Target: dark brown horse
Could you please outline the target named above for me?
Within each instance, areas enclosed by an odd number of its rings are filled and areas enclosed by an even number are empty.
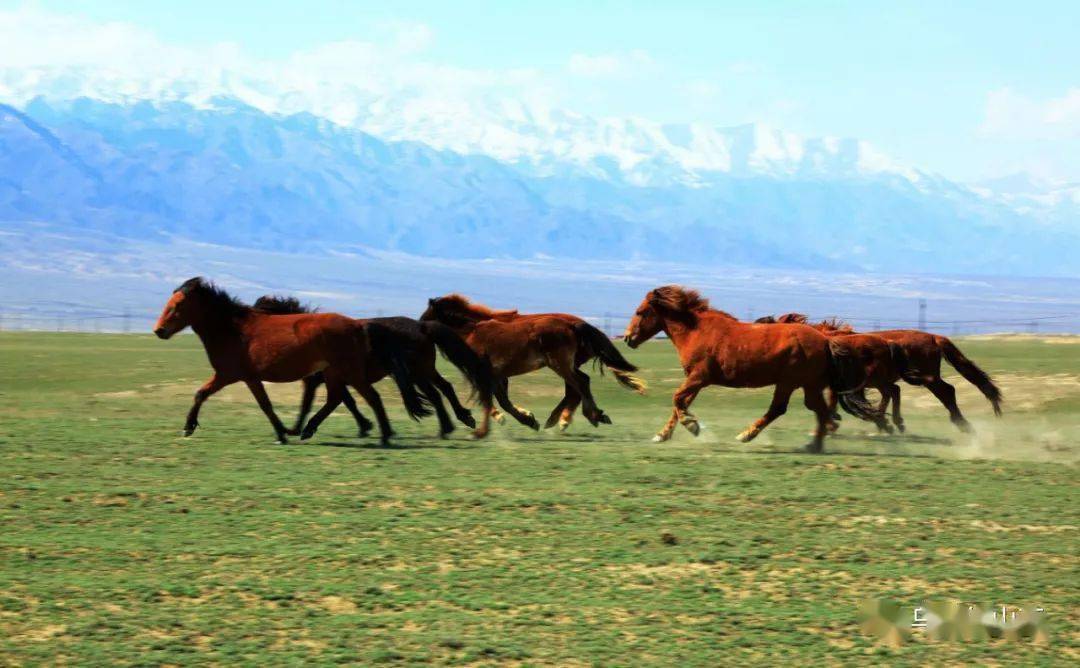
[[[583,413],[590,424],[610,423],[610,419],[596,404],[592,394],[590,377],[578,368],[592,358],[611,369],[616,379],[625,387],[640,392],[644,391],[644,382],[632,375],[637,368],[626,360],[603,332],[580,318],[569,314],[520,314],[515,310],[495,310],[472,302],[460,295],[452,294],[431,300],[420,320],[438,320],[455,330],[479,354],[490,360],[497,378],[506,390],[510,377],[549,367],[564,380],[565,396],[551,413],[545,424],[546,429],[558,423],[565,429],[578,405],[583,402]],[[531,413],[511,404],[513,411],[500,402],[515,419],[536,422]],[[487,434],[492,413],[488,412],[483,416],[478,435]]]
[[[906,356],[908,371],[901,376],[908,384],[925,386],[948,410],[951,420],[961,431],[971,432],[970,424],[963,416],[956,401],[955,387],[941,378],[941,363],[943,359],[953,366],[960,375],[978,388],[991,404],[996,417],[1002,415],[1001,406],[1003,395],[990,376],[965,356],[948,337],[910,329],[873,331],[869,333],[901,348]],[[902,432],[904,423],[900,413],[900,386],[894,383],[882,395],[880,410],[885,412],[891,400],[893,420]],[[850,326],[835,320],[821,322],[817,327],[827,334],[834,332],[852,332]],[[780,316],[777,320],[785,318],[806,320],[806,316],[794,313]]]
[[[274,315],[249,307],[198,276],[187,281],[177,288],[167,302],[153,332],[165,340],[190,325],[202,342],[215,373],[196,393],[184,427],[184,435],[189,436],[196,430],[201,406],[214,393],[235,382],[245,382],[272,425],[279,443],[286,443],[287,430],[275,414],[262,382],[293,382],[322,371],[328,385],[328,403],[336,407],[346,384],[352,385],[375,411],[385,444],[392,433],[379,396],[371,385],[390,372],[397,384],[407,411],[414,419],[429,414],[430,410],[415,389],[402,348],[391,333],[380,327],[368,327],[353,319],[330,313]],[[309,438],[316,429],[309,423],[301,438]]]
[[[740,322],[729,314],[712,308],[696,291],[670,285],[651,290],[638,307],[626,331],[625,340],[633,348],[662,331],[670,338],[678,353],[687,378],[674,394],[672,416],[653,440],[659,442],[668,440],[679,421],[696,437],[700,429],[697,418],[689,412],[689,407],[701,390],[710,385],[733,387],[754,387],[775,386],[773,399],[765,415],[737,436],[742,443],[752,440],[770,423],[785,413],[792,393],[801,387],[806,407],[818,418],[813,440],[807,447],[812,452],[821,452],[830,416],[823,394],[827,386],[838,391],[842,407],[858,417],[873,420],[875,410],[853,393],[866,382],[864,371],[851,349],[837,340],[831,340],[812,328],[797,324],[763,325]]]
[[[439,373],[435,364],[436,348],[461,371],[483,406],[490,406],[494,379],[490,365],[475,354],[460,337],[449,328],[437,322],[421,322],[405,317],[361,319],[364,324],[371,323],[382,326],[396,333],[406,343],[403,347],[409,358],[409,371],[422,395],[434,406],[440,425],[439,437],[443,438],[455,429],[442,402],[441,392],[450,404],[456,417],[470,428],[476,428],[476,422],[468,408],[462,405],[451,383]],[[310,313],[314,311],[293,297],[265,296],[255,301],[255,308],[271,313],[286,314]],[[312,405],[315,391],[325,380],[321,372],[304,378],[304,390],[296,426],[290,433],[298,433]],[[362,437],[370,428],[370,423],[359,413],[346,390],[343,394],[343,401],[356,418]]]

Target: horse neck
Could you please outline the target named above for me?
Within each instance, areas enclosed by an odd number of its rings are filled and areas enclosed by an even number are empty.
[[[238,321],[247,320],[247,315],[239,318],[231,318],[227,316],[209,316],[205,314],[191,322],[191,328],[200,339],[206,348],[209,348],[229,342],[240,337],[241,328],[243,323]]]
[[[663,319],[664,325],[663,329],[677,349],[681,349],[688,341],[692,334],[700,328],[705,313],[697,313],[691,323],[684,319],[668,318]],[[709,330],[726,331],[739,322],[725,318],[709,318]]]

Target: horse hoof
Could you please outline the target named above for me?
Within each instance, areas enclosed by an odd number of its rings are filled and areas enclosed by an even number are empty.
[[[746,443],[751,441],[755,438],[757,434],[750,429],[747,429],[740,433],[735,437],[738,442]]]
[[[279,434],[276,439],[276,443],[280,445],[286,445],[288,444],[288,440],[284,434]]]
[[[470,413],[466,413],[458,417],[463,424],[472,429],[475,429],[477,425],[475,420]]]
[[[652,442],[659,443],[667,441],[671,436],[666,436],[662,434],[657,434],[652,438]]]
[[[305,428],[300,435],[300,440],[305,441],[309,440],[315,433],[315,430],[310,430]]]
[[[566,432],[569,427],[571,423],[567,421],[560,420],[558,423],[559,431],[562,432]]]
[[[491,419],[495,421],[496,423],[501,425],[504,424],[506,419],[504,414],[500,413],[492,414]]]
[[[896,428],[900,434],[901,434],[905,433],[906,429],[903,423],[896,423]]]
[[[693,436],[697,437],[700,432],[700,425],[698,421],[695,420],[693,421],[684,422],[683,425]]]
[[[540,426],[537,420],[531,416],[523,423],[530,428],[535,431],[540,431]]]
[[[194,432],[194,428],[185,428],[182,432],[183,437],[187,438],[191,436]]]
[[[608,424],[612,424],[612,421],[608,415],[601,413],[597,418],[599,423]]]
[[[486,437],[488,432],[483,432],[478,430],[471,433],[469,437],[472,440],[478,440],[482,439]]]
[[[806,451],[811,454],[819,454],[823,453],[823,444],[817,441],[813,441],[805,446]]]

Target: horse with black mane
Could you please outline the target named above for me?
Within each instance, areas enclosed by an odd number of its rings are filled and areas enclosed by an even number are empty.
[[[449,328],[437,322],[422,322],[406,317],[382,317],[358,320],[367,325],[381,326],[394,333],[403,343],[410,375],[421,393],[434,408],[439,420],[441,439],[453,431],[454,427],[440,397],[440,391],[449,402],[457,419],[471,428],[476,428],[476,422],[468,408],[462,405],[452,385],[436,368],[436,348],[460,370],[483,406],[490,406],[494,383],[490,365],[478,356]],[[312,313],[313,309],[300,303],[295,297],[269,296],[259,297],[254,306],[267,313],[288,314]],[[325,380],[321,373],[305,377],[300,411],[293,431],[299,431],[311,407],[315,391]],[[361,437],[366,433],[365,424],[370,425],[353,403],[352,411],[360,429]],[[349,397],[346,390],[342,399]]]
[[[649,291],[636,310],[625,334],[626,343],[634,348],[661,332],[665,333],[675,346],[687,378],[674,394],[672,415],[653,441],[667,441],[680,421],[695,437],[700,431],[699,421],[688,409],[701,390],[710,385],[733,387],[754,387],[775,386],[772,402],[765,414],[736,437],[743,442],[751,441],[770,423],[785,413],[792,393],[801,387],[806,407],[818,418],[813,440],[807,447],[810,452],[820,453],[831,416],[822,393],[827,386],[838,392],[843,409],[863,419],[876,420],[874,408],[854,393],[865,381],[865,371],[849,347],[802,324],[761,325],[741,322],[729,314],[713,308],[698,292],[672,284]]]
[[[472,302],[457,293],[431,299],[420,320],[441,322],[455,330],[478,353],[490,359],[501,389],[507,393],[510,377],[549,367],[564,380],[564,397],[549,415],[544,428],[559,424],[563,431],[567,428],[578,405],[584,402],[583,413],[590,424],[611,423],[610,419],[596,404],[591,392],[590,377],[578,368],[592,358],[609,368],[622,386],[640,393],[645,391],[645,382],[632,374],[638,369],[626,360],[603,332],[579,317],[562,313],[521,314],[516,310],[497,310]],[[532,413],[519,407],[499,401],[503,408],[520,422],[535,429],[538,425]],[[495,411],[489,411],[483,416],[478,435],[486,434]]]
[[[963,432],[971,432],[970,424],[962,414],[956,401],[956,388],[941,377],[941,364],[943,359],[953,366],[960,375],[978,388],[990,403],[996,416],[1002,416],[1003,394],[989,375],[963,354],[948,337],[911,329],[894,329],[866,333],[888,342],[890,346],[902,350],[907,368],[898,376],[910,385],[925,386],[948,410],[951,422]],[[893,419],[900,431],[904,430],[904,422],[900,412],[900,386],[894,381],[881,388],[882,400],[878,410],[885,412],[891,401]],[[828,336],[842,336],[854,333],[850,325],[831,318],[813,326]],[[807,316],[797,313],[787,313],[774,319],[778,322],[807,322]]]
[[[288,431],[275,414],[262,382],[294,382],[322,371],[328,388],[328,403],[318,412],[323,419],[339,404],[346,385],[351,385],[375,410],[384,444],[392,434],[381,400],[372,384],[389,373],[397,385],[407,412],[414,420],[430,414],[430,409],[416,391],[402,343],[394,332],[381,325],[369,325],[334,313],[274,314],[248,306],[199,276],[180,284],[167,302],[154,328],[154,334],[165,340],[190,325],[203,344],[215,374],[197,391],[185,424],[184,435],[189,436],[196,430],[201,406],[213,394],[236,382],[245,382],[272,425],[279,443],[286,443]],[[302,439],[310,438],[319,424],[313,419],[300,435]]]

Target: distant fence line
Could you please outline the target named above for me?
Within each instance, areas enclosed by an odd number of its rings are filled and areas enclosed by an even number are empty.
[[[990,319],[914,320],[899,318],[851,317],[829,314],[808,314],[811,322],[834,317],[847,322],[860,331],[869,331],[898,328],[915,328],[952,336],[998,333],[1057,334],[1080,333],[1080,314],[1062,314],[1031,317]],[[150,333],[158,314],[128,309],[117,311],[95,311],[88,308],[70,311],[0,312],[0,331],[28,331],[126,333]],[[610,336],[618,336],[624,331],[631,319],[630,315],[609,312],[596,315],[581,315]],[[349,312],[355,317],[378,317],[386,315],[381,309],[369,313]],[[764,314],[743,313],[742,317],[750,319]]]

